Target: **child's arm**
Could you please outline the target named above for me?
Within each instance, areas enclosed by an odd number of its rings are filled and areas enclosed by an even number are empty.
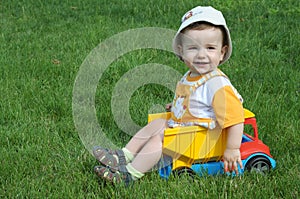
[[[241,169],[243,167],[242,164],[240,152],[240,148],[243,132],[244,124],[242,123],[228,127],[226,130],[227,130],[227,145],[223,155],[224,167],[225,172],[230,171],[235,171],[236,174],[238,174],[238,169],[237,162],[240,166]]]
[[[172,105],[172,103],[168,103],[168,105],[167,103],[165,107],[166,111],[171,111]]]
[[[216,116],[217,121],[221,128],[226,129],[227,133],[227,145],[223,155],[224,164],[224,168],[225,172],[230,171],[234,171],[238,174],[238,170],[237,163],[242,167],[241,157],[240,153],[240,149],[241,141],[243,133],[244,112],[242,104],[240,100],[235,93],[231,86],[225,86],[216,91],[211,91],[214,95],[212,106]],[[216,85],[220,84],[220,79],[214,78],[208,81],[212,84]],[[211,86],[212,89],[215,86]]]

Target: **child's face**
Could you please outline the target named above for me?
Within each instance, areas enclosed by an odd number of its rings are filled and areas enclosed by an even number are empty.
[[[219,28],[212,28],[201,30],[186,30],[184,33],[185,36],[182,37],[182,46],[179,46],[182,58],[191,71],[192,72],[198,74],[205,74],[217,68],[221,60],[222,61],[227,49],[227,46],[223,46],[223,37],[222,32]]]

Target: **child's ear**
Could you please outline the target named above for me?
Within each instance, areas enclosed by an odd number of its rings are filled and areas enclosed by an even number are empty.
[[[226,45],[224,45],[221,50],[221,57],[220,61],[223,61],[225,55],[228,50],[228,46]]]
[[[178,50],[178,52],[179,52],[181,56],[183,52],[182,46],[180,45],[179,45],[177,46]]]
[[[178,57],[179,55],[182,59],[183,53],[183,49],[181,45],[179,45],[178,44],[177,49]]]

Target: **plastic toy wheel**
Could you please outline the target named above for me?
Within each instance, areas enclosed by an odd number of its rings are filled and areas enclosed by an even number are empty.
[[[177,177],[182,178],[186,178],[190,180],[193,180],[195,176],[195,175],[194,171],[190,168],[179,168],[181,169],[177,169],[173,171],[174,176]]]
[[[251,172],[259,173],[261,174],[265,174],[269,172],[271,167],[271,164],[269,160],[265,157],[261,156],[256,156],[258,157],[254,157],[248,161],[245,167],[245,169]]]

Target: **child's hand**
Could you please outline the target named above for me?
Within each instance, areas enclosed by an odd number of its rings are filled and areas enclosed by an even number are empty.
[[[235,172],[238,176],[238,163],[241,169],[243,168],[243,167],[241,159],[240,150],[238,149],[230,149],[226,148],[226,151],[225,149],[223,157],[224,165],[224,171],[227,172],[231,172],[235,171]]]
[[[171,110],[172,104],[173,103],[170,103],[166,104],[166,108],[165,106],[166,111],[170,112],[169,111]]]

